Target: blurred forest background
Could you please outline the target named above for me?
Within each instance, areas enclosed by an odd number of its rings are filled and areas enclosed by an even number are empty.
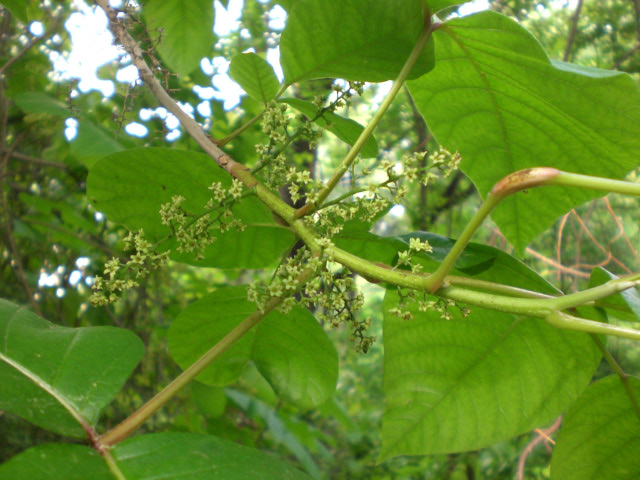
[[[116,424],[180,372],[166,354],[165,335],[173,317],[195,299],[219,286],[245,283],[247,272],[193,268],[179,263],[153,274],[144,285],[113,306],[94,308],[88,302],[92,280],[109,258],[121,256],[121,240],[127,233],[90,207],[84,194],[87,170],[100,156],[133,146],[171,146],[182,149],[198,149],[176,124],[136,82],[126,58],[106,64],[97,71],[105,89],[89,90],[63,66],[73,46],[70,29],[90,7],[80,2],[45,2],[27,7],[31,23],[21,23],[7,8],[0,8],[0,297],[23,304],[50,321],[68,326],[114,325],[131,329],[148,345],[145,359],[103,417],[102,430]],[[319,479],[548,479],[551,442],[535,432],[481,451],[457,455],[395,458],[376,466],[382,408],[382,369],[380,340],[367,354],[357,354],[347,339],[348,332],[330,331],[340,354],[340,377],[336,396],[316,411],[307,413],[279,403],[265,380],[249,365],[238,383],[221,389],[194,383],[142,428],[149,431],[181,430],[210,433],[285,457]],[[596,67],[628,72],[640,83],[640,0],[493,0],[488,7],[518,20],[536,36],[551,58]],[[588,203],[567,214],[529,247],[523,260],[567,292],[587,285],[590,270],[598,264],[618,274],[640,271],[638,218],[640,210],[637,200],[613,195]],[[244,95],[233,101],[234,86],[226,75],[227,63],[221,59],[252,48],[273,58],[274,41],[282,28],[282,12],[274,0],[221,3],[216,8],[241,7],[240,21],[220,30],[214,47],[203,60],[201,69],[186,77],[167,76],[165,81],[175,96],[215,138],[222,138],[252,118],[262,107]],[[384,236],[422,230],[456,237],[481,201],[471,182],[460,172],[450,177],[410,192],[405,203],[394,207],[375,227]],[[405,90],[375,133],[383,158],[395,159],[408,151],[437,151],[437,146]],[[56,440],[56,436],[9,414],[0,414],[0,457],[2,461],[31,445]],[[294,145],[290,160],[309,169],[316,178],[323,178],[328,159],[342,156],[345,147],[326,135],[310,154],[307,145]],[[389,85],[367,85],[363,97],[354,99],[348,115],[364,124]],[[623,339],[608,338],[609,346],[627,371],[638,372],[640,349]],[[362,315],[373,317],[371,333],[380,339],[382,288],[363,284],[368,299]],[[227,148],[239,159],[252,158],[261,134],[258,127],[248,130]],[[476,239],[512,252],[498,230],[489,223],[480,230]],[[326,90],[332,80],[307,84],[294,94],[306,99]],[[517,471],[526,459],[526,474]],[[604,364],[599,375],[610,373]]]

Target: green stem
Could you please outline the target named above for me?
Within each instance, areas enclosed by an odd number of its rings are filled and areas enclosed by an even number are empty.
[[[579,331],[594,334],[610,335],[633,340],[640,341],[640,331],[636,330],[627,329],[613,325],[588,320],[576,317],[560,312],[553,311],[544,319],[551,325],[557,328]]]
[[[110,471],[114,476],[118,480],[127,480],[124,474],[122,473],[108,448],[104,448],[101,452],[101,454],[107,465]]]
[[[229,143],[232,140],[244,132],[261,118],[265,110],[263,110],[252,118],[246,123],[234,131],[226,137],[215,142],[218,147],[222,147]]]
[[[215,360],[225,352],[264,318],[269,313],[281,303],[283,299],[274,297],[269,300],[265,306],[264,311],[257,311],[250,315],[193,364],[185,370],[161,391],[139,409],[118,425],[101,437],[101,444],[108,447],[121,441],[127,437],[170,400],[180,390],[188,384]]]
[[[560,172],[559,175],[552,179],[548,184],[551,185],[565,186],[596,190],[635,196],[640,196],[640,184],[617,180],[565,172]]]
[[[431,35],[433,28],[429,20],[427,21],[424,29],[413,50],[405,63],[388,94],[376,112],[349,151],[338,168],[336,170],[325,186],[320,192],[316,201],[308,204],[303,207],[296,213],[296,217],[301,217],[309,213],[319,207],[331,193],[355,160],[360,151],[373,132],[404,84],[410,73],[413,67],[419,58]]]
[[[440,288],[446,277],[454,267],[457,260],[473,236],[476,231],[482,224],[486,218],[502,199],[489,195],[461,234],[438,268],[429,276],[429,291],[434,292]]]
[[[525,189],[548,184],[562,172],[552,168],[534,168],[515,172],[505,177],[495,185],[481,206],[438,268],[429,278],[429,291],[434,292],[440,288],[445,278],[453,268],[457,260],[477,230],[497,205],[508,196]]]
[[[490,213],[503,199],[523,189],[549,185],[576,187],[636,196],[640,196],[640,184],[622,181],[565,172],[550,168],[534,168],[519,171],[509,175],[497,183],[487,197],[481,207],[456,242],[451,250],[437,270],[432,274],[431,279],[430,291],[434,292],[441,286],[445,276],[449,273],[454,266],[456,261],[475,232]]]
[[[638,419],[640,419],[640,406],[639,406],[634,392],[628,380],[629,375],[625,372],[613,356],[608,350],[600,338],[594,334],[590,335],[602,353],[605,359],[620,379],[632,405]]]
[[[557,311],[601,299],[637,285],[640,280],[640,274],[613,280],[597,287],[573,294],[549,298],[541,298],[539,293],[513,290],[513,287],[503,286],[497,290],[504,294],[500,295],[469,289],[473,288],[484,288],[488,285],[474,284],[472,280],[461,281],[459,277],[451,277],[454,281],[439,289],[436,295],[463,303],[493,310],[545,319],[549,323],[561,328],[612,335],[640,340],[640,331],[636,331],[573,317]],[[295,211],[261,184],[254,184],[259,199],[287,222],[300,238],[314,254],[324,254],[330,259],[347,267],[369,280],[388,283],[402,287],[429,293],[433,284],[431,275],[427,276],[402,270],[396,270],[363,259],[333,245],[325,248],[321,247],[315,234],[299,219],[295,219]],[[495,185],[490,197],[497,199],[487,201],[489,209],[506,196],[547,180],[558,172],[553,169],[535,169],[535,171],[515,172],[520,178],[515,181],[512,175]],[[461,283],[467,288],[456,286],[451,283]]]
[[[327,207],[341,203],[344,200],[359,193],[369,191],[369,187],[357,187],[359,188],[354,188],[340,196],[329,201],[323,203],[322,206],[323,209]],[[400,176],[389,179],[377,185],[378,188],[385,187],[391,183],[396,182],[402,178],[402,174]]]
[[[637,287],[640,283],[640,274],[636,274],[612,280],[602,285],[579,292],[568,295],[556,297],[547,301],[551,308],[555,310],[563,310],[573,308],[581,305],[585,305],[621,292],[630,288]]]

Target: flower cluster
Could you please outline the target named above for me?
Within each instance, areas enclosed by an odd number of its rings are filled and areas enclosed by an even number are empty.
[[[336,328],[345,324],[349,324],[351,331],[350,339],[356,344],[356,350],[366,353],[376,339],[365,334],[370,324],[370,318],[358,319],[357,312],[362,308],[364,301],[363,295],[356,288],[354,279],[348,270],[333,270],[332,266],[318,256],[313,255],[305,248],[300,248],[296,253],[285,260],[278,268],[270,283],[266,285],[255,282],[248,287],[248,299],[256,305],[263,312],[268,301],[274,297],[283,299],[279,309],[287,314],[296,303],[313,310],[316,317],[324,323]],[[306,283],[300,281],[301,274],[308,269],[317,273]]]
[[[287,127],[289,126],[290,120],[287,114],[288,106],[283,103],[279,104],[275,101],[271,101],[266,106],[262,115],[261,126],[262,130],[269,138],[272,144],[280,144],[285,142],[288,138]]]
[[[437,152],[435,152],[427,157],[432,166],[438,168],[442,172],[442,176],[446,178],[459,168],[459,165],[461,161],[461,156],[459,152],[452,153],[446,149],[441,147]]]
[[[423,241],[416,237],[411,237],[409,243],[409,249],[399,252],[395,268],[402,267],[410,267],[413,273],[418,273],[423,267],[418,263],[412,262],[412,256],[417,253],[422,252],[429,253],[433,252],[433,248],[427,240]]]
[[[211,229],[217,229],[222,233],[231,229],[243,230],[246,226],[238,219],[234,217],[231,207],[233,203],[241,198],[243,190],[243,185],[239,180],[233,179],[231,186],[227,189],[219,182],[214,182],[208,189],[212,192],[212,196],[204,206],[204,213],[196,215],[187,211],[183,206],[186,197],[179,195],[172,196],[171,201],[162,205],[160,209],[161,223],[170,227],[178,243],[177,250],[182,253],[195,252],[195,260],[204,258],[203,253],[206,247],[215,241],[216,237],[211,234]]]
[[[158,254],[152,251],[152,245],[145,239],[143,229],[136,233],[130,232],[124,240],[125,251],[133,251],[128,260],[124,262],[115,257],[105,263],[103,276],[95,276],[92,288],[93,292],[89,301],[95,306],[104,306],[118,301],[123,293],[138,286],[140,280],[145,278],[151,271],[164,267],[168,261],[169,250]]]
[[[426,294],[422,294],[423,298],[417,301],[418,311],[425,313],[429,311],[434,311],[438,313],[441,319],[449,321],[452,320],[453,316],[450,311],[451,306],[457,308],[464,319],[471,313],[470,308],[459,306],[454,300],[441,298],[429,297],[432,300],[428,300]],[[416,302],[416,297],[419,292],[398,288],[398,292],[400,299],[397,305],[389,309],[388,312],[405,321],[413,320]],[[413,305],[413,310],[410,306]]]

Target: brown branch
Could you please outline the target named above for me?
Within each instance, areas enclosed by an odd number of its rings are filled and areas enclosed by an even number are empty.
[[[640,43],[640,0],[633,0],[634,6],[636,24],[637,38]]]
[[[12,222],[9,206],[5,197],[4,182],[5,169],[10,155],[10,151],[4,155],[0,164],[0,203],[2,207],[0,211],[4,212],[4,216],[3,221],[7,242],[11,251],[12,259],[11,264],[15,269],[17,277],[22,284],[31,304],[38,315],[43,316],[27,280],[22,264],[21,256],[13,235]],[[20,137],[13,143],[12,147],[19,145]]]
[[[625,53],[612,67],[612,69],[616,70],[617,69],[627,60],[633,56],[634,54],[640,50],[640,41],[639,43],[635,45],[632,49]]]
[[[573,16],[572,17],[571,25],[566,47],[563,56],[563,61],[568,61],[570,57],[570,54],[577,30],[577,24],[579,20],[580,16],[581,9],[583,4],[583,0],[579,0],[579,1]]]
[[[202,149],[222,168],[234,177],[240,179],[248,187],[253,187],[256,183],[246,175],[247,168],[234,160],[217,146],[197,122],[183,111],[164,88],[145,59],[145,53],[128,32],[126,21],[118,16],[118,12],[110,6],[108,0],[95,0],[96,4],[105,12],[109,20],[109,27],[116,40],[127,52],[131,56],[132,62],[138,70],[140,77],[161,106],[165,108],[178,118],[179,122]]]
[[[30,218],[22,218],[23,222],[45,227],[48,229],[55,230],[78,239],[93,247],[101,250],[112,257],[117,257],[122,260],[127,260],[128,257],[114,250],[94,239],[90,238],[86,238],[80,234],[50,223]]]
[[[528,247],[527,246],[525,252],[531,255],[557,269],[565,273],[575,276],[585,278],[590,278],[589,274],[563,265],[543,255]]]
[[[49,37],[53,32],[57,30],[61,22],[60,20],[54,20],[54,22],[48,30],[41,36],[32,38],[19,52],[14,55],[4,64],[0,68],[0,76],[4,75],[6,70],[8,69],[25,55],[35,46],[42,41]]]
[[[5,148],[0,150],[3,153],[8,153],[11,158],[14,158],[25,162],[34,163],[45,166],[56,168],[63,170],[69,169],[67,165],[57,162],[49,160],[34,157],[30,156],[17,152],[12,151]]]
[[[560,427],[562,420],[562,416],[559,416],[549,428],[542,430],[536,430],[538,436],[531,441],[525,448],[519,458],[517,473],[517,480],[524,480],[524,470],[527,458],[534,449],[538,445],[546,440],[547,441],[553,442],[549,437],[549,435],[555,432]]]

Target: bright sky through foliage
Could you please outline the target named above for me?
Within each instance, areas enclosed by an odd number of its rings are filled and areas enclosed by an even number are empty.
[[[105,97],[111,97],[116,89],[113,81],[98,78],[99,69],[118,59],[122,52],[112,44],[112,35],[108,30],[106,18],[102,10],[90,6],[82,0],[75,0],[74,5],[77,11],[71,15],[65,25],[72,41],[73,48],[67,55],[53,52],[51,56],[56,78],[62,81],[79,79],[77,87],[79,92],[84,93],[94,90],[100,91]],[[210,100],[223,100],[225,111],[237,106],[244,92],[227,74],[229,66],[228,61],[221,57],[203,58],[201,68],[205,74],[212,77],[210,86],[195,85],[194,91],[204,101],[194,108],[203,117],[211,116]],[[214,4],[216,9],[214,31],[219,38],[223,38],[233,32],[243,28],[239,21],[245,0],[230,0],[226,9],[216,0]],[[139,79],[134,65],[128,64],[125,55],[115,75],[116,82],[133,84]],[[284,29],[286,12],[277,4],[269,13],[269,25],[275,30]],[[459,12],[462,17],[488,8],[488,0],[476,0],[460,7]],[[147,135],[149,129],[141,122],[132,122],[124,128],[129,135],[143,137]],[[276,47],[267,50],[267,59],[273,66],[280,81],[283,77],[279,62],[279,51]],[[30,27],[31,33],[35,35],[42,35],[42,25],[35,21]],[[166,126],[170,131],[166,140],[176,139],[180,134],[176,127]],[[68,140],[75,137],[75,123],[71,122],[66,133]],[[173,118],[157,111],[155,115],[170,122]],[[114,0],[110,3],[116,7],[121,7],[123,1]],[[194,107],[185,108],[193,115]],[[151,116],[139,120],[148,121]]]

